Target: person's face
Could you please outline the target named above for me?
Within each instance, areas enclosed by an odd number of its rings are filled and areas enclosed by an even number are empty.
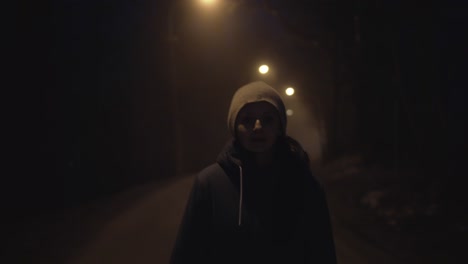
[[[274,106],[267,102],[256,102],[245,105],[240,111],[237,118],[236,130],[238,139],[244,148],[249,151],[259,153],[271,150],[281,132],[280,120],[277,111]]]

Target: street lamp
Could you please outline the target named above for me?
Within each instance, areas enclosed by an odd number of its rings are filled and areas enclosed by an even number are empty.
[[[211,5],[215,3],[217,1],[215,0],[200,0],[201,3],[205,5]]]
[[[259,71],[261,74],[265,74],[268,73],[269,69],[270,68],[266,65],[262,65],[259,67]]]
[[[295,93],[295,92],[294,88],[290,87],[288,87],[285,91],[286,95],[291,96]]]
[[[167,28],[169,52],[169,68],[170,72],[169,79],[170,93],[173,118],[174,146],[175,151],[174,155],[175,163],[175,173],[179,176],[182,171],[183,161],[182,150],[182,129],[180,124],[179,99],[179,91],[177,62],[176,49],[179,40],[174,21],[177,9],[182,5],[187,3],[185,0],[175,0],[171,1],[167,15],[167,22],[168,28]],[[217,0],[199,0],[202,5],[209,7],[214,6]]]

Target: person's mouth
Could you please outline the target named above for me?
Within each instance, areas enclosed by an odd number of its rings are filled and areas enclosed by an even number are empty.
[[[253,137],[252,136],[251,141],[257,143],[262,143],[266,141],[267,140],[263,137]]]

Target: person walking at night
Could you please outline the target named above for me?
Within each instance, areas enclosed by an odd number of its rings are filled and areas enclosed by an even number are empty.
[[[171,264],[192,263],[289,263],[313,263],[320,264],[336,263],[335,249],[326,196],[321,185],[311,172],[308,156],[299,143],[286,134],[287,120],[284,103],[276,90],[262,81],[257,81],[245,85],[238,89],[232,99],[228,114],[227,123],[232,136],[213,164],[204,169],[196,176],[179,229],[170,260]]]

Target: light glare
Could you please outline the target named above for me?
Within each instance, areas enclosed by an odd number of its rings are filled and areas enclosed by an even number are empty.
[[[208,5],[214,4],[215,2],[215,0],[200,0],[203,4]]]
[[[293,114],[293,110],[289,109],[286,111],[287,116],[292,116]]]
[[[269,70],[269,67],[266,65],[261,65],[259,68],[259,72],[262,74],[266,74]]]
[[[295,92],[294,88],[290,87],[286,89],[285,92],[288,96],[292,96]]]

